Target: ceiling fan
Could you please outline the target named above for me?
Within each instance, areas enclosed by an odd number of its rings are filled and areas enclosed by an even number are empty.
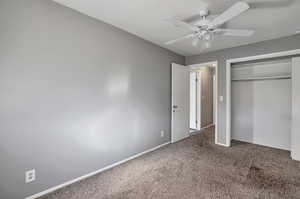
[[[232,19],[236,17],[250,8],[250,6],[245,2],[239,2],[236,3],[220,15],[212,19],[208,19],[209,13],[208,9],[200,10],[199,14],[202,20],[197,21],[194,25],[181,20],[174,18],[167,20],[177,27],[183,27],[187,28],[193,32],[193,33],[165,43],[166,45],[170,45],[179,42],[189,39],[193,39],[193,46],[197,46],[200,41],[204,41],[205,48],[209,48],[211,46],[211,42],[214,38],[215,35],[228,36],[239,36],[245,37],[253,35],[254,31],[253,30],[237,29],[227,29],[217,28]]]

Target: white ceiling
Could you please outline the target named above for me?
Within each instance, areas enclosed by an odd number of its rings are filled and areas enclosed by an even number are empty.
[[[192,46],[190,40],[168,46],[164,44],[166,41],[171,40],[189,33],[189,30],[173,26],[164,19],[176,16],[185,19],[195,16],[201,8],[207,6],[212,15],[220,14],[238,0],[54,0],[54,1],[115,26],[177,53],[186,56],[199,54],[205,52],[253,43],[296,34],[300,29],[300,0],[244,0],[250,4],[251,9],[224,25],[227,28],[232,28],[251,29],[255,30],[255,34],[250,37],[226,37],[216,38],[211,48],[203,51],[201,48]]]

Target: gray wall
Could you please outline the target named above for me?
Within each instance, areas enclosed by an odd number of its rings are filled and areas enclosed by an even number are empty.
[[[86,16],[48,0],[0,0],[0,131],[0,199],[20,199],[101,168],[133,155],[164,143],[170,141],[170,125],[171,71],[170,62],[176,62],[184,65],[184,58],[161,48],[130,34]],[[24,179],[25,170],[36,168],[37,180],[30,184],[25,184]],[[165,138],[160,136],[160,130],[166,130]]]
[[[222,50],[195,56],[186,57],[186,65],[208,62],[213,61],[218,61],[219,71],[218,69],[219,74],[218,85],[219,90],[218,91],[218,96],[224,96],[224,102],[218,102],[218,107],[219,111],[218,118],[218,142],[225,144],[226,140],[226,105],[226,60],[228,59],[244,57],[257,55],[289,50],[298,49],[300,48],[300,35],[294,35],[296,36],[287,37],[253,44],[244,46],[227,49]]]

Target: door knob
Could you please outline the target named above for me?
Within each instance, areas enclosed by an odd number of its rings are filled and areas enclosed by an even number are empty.
[[[177,105],[173,105],[173,108],[176,109],[179,107]]]

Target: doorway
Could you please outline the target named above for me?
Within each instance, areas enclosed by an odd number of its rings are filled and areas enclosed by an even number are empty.
[[[172,63],[172,95],[171,97],[172,101],[171,112],[171,142],[173,143],[189,137],[191,134],[190,129],[192,126],[193,132],[200,132],[203,128],[208,128],[215,125],[214,135],[215,133],[215,142],[217,145],[218,125],[218,99],[217,95],[218,91],[218,64],[216,60],[215,62],[203,63],[188,66]],[[204,75],[204,72],[209,72],[211,80],[210,83],[211,90],[209,97],[205,94],[207,87],[204,80],[209,75]],[[199,82],[192,84],[192,79]],[[192,94],[190,88],[194,89]],[[192,103],[189,99],[193,97]],[[189,118],[195,118],[191,121]],[[206,105],[208,101],[210,105]],[[191,103],[195,104],[190,105]]]
[[[209,63],[204,65],[194,65],[190,67],[190,132],[193,133],[198,132],[202,129],[208,128],[215,125],[216,98],[215,100],[216,92],[216,67],[213,63]]]

